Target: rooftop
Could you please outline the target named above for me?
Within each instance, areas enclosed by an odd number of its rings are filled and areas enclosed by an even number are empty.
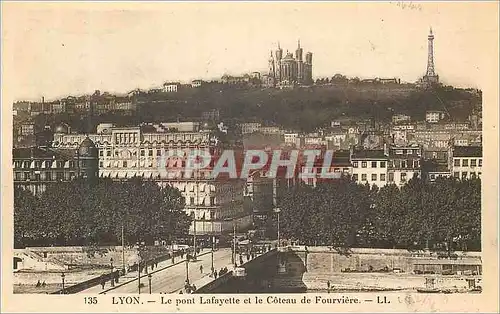
[[[74,149],[56,149],[37,147],[32,147],[30,148],[14,148],[12,151],[13,159],[62,159],[73,158],[76,154],[77,151]]]
[[[482,146],[454,146],[453,149],[453,156],[456,157],[482,157]]]
[[[355,159],[386,159],[389,157],[385,155],[384,150],[363,150],[354,152],[352,158]]]

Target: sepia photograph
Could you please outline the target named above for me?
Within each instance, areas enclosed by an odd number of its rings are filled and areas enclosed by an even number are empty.
[[[399,1],[371,3],[325,2],[197,3],[156,2],[134,3],[2,3],[2,278],[9,278],[1,293],[48,303],[73,300],[60,309],[71,310],[71,302],[100,306],[148,312],[148,306],[171,306],[169,311],[210,311],[248,304],[258,311],[309,304],[309,312],[317,306],[352,306],[353,311],[368,310],[373,303],[389,312],[393,303],[420,312],[410,295],[423,302],[421,310],[439,310],[439,300],[466,299],[478,311],[487,298],[498,308],[498,290],[488,290],[486,280],[498,287],[497,272],[498,154],[498,2],[452,3]]]

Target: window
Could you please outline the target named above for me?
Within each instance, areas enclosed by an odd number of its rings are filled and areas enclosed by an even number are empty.
[[[24,168],[25,168],[29,169],[30,167],[30,162],[29,161],[25,161],[24,164]]]
[[[468,159],[463,159],[462,162],[462,166],[466,167],[467,165],[468,167]]]
[[[454,172],[454,176],[453,174],[454,178],[459,178],[459,172]]]
[[[353,162],[353,167],[356,168],[358,168],[358,162],[356,161]]]
[[[419,166],[419,160],[414,160],[414,164],[413,162],[414,166],[414,168],[418,168]]]
[[[216,197],[212,196],[210,198],[210,206],[214,206],[215,204],[215,198]]]
[[[372,161],[371,163],[371,167],[373,168],[377,168],[377,162],[376,161]]]
[[[123,166],[124,168],[128,167],[127,162],[128,161],[123,161]]]
[[[481,177],[482,172],[478,172],[478,177]]]
[[[482,167],[482,159],[479,159],[478,162],[478,166],[481,167]]]
[[[21,180],[22,178],[22,173],[20,172],[16,172],[15,175],[15,180]]]
[[[140,155],[143,156],[145,156],[145,151],[143,150],[142,149]]]
[[[367,174],[362,174],[362,181],[367,181]]]
[[[455,167],[459,167],[460,165],[460,159],[454,159],[454,165]]]
[[[57,172],[56,175],[56,180],[61,181],[64,179],[64,173],[62,172]]]
[[[195,199],[194,197],[190,197],[190,205],[194,205]]]
[[[362,163],[362,168],[366,168],[367,167],[367,163],[368,162],[364,161]]]
[[[395,153],[396,154],[400,155],[403,154],[403,150],[396,150]]]
[[[103,168],[104,166],[103,162],[101,160],[99,163],[99,167]]]
[[[380,167],[383,168],[387,167],[386,166],[386,162],[385,161],[381,161],[380,163]]]
[[[112,151],[108,150],[107,149],[106,154],[108,157],[111,156],[111,152]]]
[[[376,181],[377,179],[377,174],[372,174],[371,177],[371,181]]]
[[[386,174],[380,174],[380,181],[385,181],[386,179]]]
[[[45,175],[47,181],[52,181],[52,173],[50,172],[46,172]]]
[[[100,150],[99,152],[99,156],[102,157],[104,154],[103,150]]]
[[[431,174],[430,177],[431,180],[434,180],[435,179],[435,175],[433,174]]]
[[[354,181],[358,181],[358,174],[353,174],[352,178],[353,178]]]
[[[407,173],[403,172],[401,174],[401,181],[406,181],[407,175]]]
[[[392,172],[388,174],[388,181],[390,182],[394,182],[394,172],[393,174]]]
[[[153,151],[151,148],[148,152],[148,156],[153,156]]]
[[[156,152],[157,157],[158,156],[161,156],[161,150],[158,149]]]
[[[475,179],[476,177],[476,173],[475,172],[471,172],[470,174],[470,178]]]
[[[409,149],[406,151],[407,155],[411,155],[412,154],[412,150],[410,149]]]
[[[475,159],[471,159],[470,165],[472,166],[470,167],[476,167],[477,165],[477,160]]]
[[[401,167],[403,168],[407,168],[407,161],[406,160],[402,160],[401,163]]]

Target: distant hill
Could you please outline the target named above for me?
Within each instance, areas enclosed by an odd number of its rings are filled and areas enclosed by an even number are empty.
[[[137,112],[130,117],[112,113],[92,117],[92,122],[94,126],[102,122],[111,122],[121,126],[136,124],[142,122],[151,122],[201,120],[203,113],[217,108],[220,114],[220,119],[231,124],[246,121],[254,121],[272,125],[279,125],[285,128],[308,132],[320,127],[330,125],[330,121],[343,117],[351,117],[363,119],[373,118],[379,121],[390,121],[393,114],[402,113],[410,115],[413,120],[424,120],[426,110],[442,110],[449,113],[450,119],[456,121],[465,121],[474,108],[481,108],[481,92],[476,90],[456,89],[452,87],[443,86],[430,90],[421,90],[410,84],[392,84],[388,86],[383,84],[322,85],[292,89],[280,89],[241,88],[219,84],[208,84],[200,88],[189,88],[176,93],[145,93],[134,96],[133,101],[137,103]],[[39,115],[35,120],[45,124],[67,122],[75,130],[84,129],[87,122],[84,116],[61,114],[54,116]]]

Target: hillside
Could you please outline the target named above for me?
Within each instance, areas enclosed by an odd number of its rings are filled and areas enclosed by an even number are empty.
[[[465,121],[474,108],[481,109],[481,91],[458,89],[450,87],[440,87],[433,90],[420,90],[411,85],[346,85],[342,86],[322,85],[305,88],[285,89],[238,88],[217,84],[213,84],[200,88],[189,88],[177,93],[138,94],[133,99],[137,104],[137,112],[131,116],[124,116],[114,113],[109,113],[92,117],[93,128],[99,123],[111,122],[120,126],[135,125],[141,122],[151,122],[201,120],[202,113],[215,109],[219,110],[220,118],[229,125],[244,121],[254,121],[308,132],[323,126],[328,126],[332,120],[342,117],[373,118],[379,121],[389,121],[394,113],[402,113],[410,115],[413,120],[424,120],[426,110],[442,110],[448,113],[451,120],[458,121]],[[59,114],[59,115],[40,115],[35,119],[37,125],[54,124],[65,122],[71,125],[74,130],[85,130],[87,123],[87,117],[80,115]]]

